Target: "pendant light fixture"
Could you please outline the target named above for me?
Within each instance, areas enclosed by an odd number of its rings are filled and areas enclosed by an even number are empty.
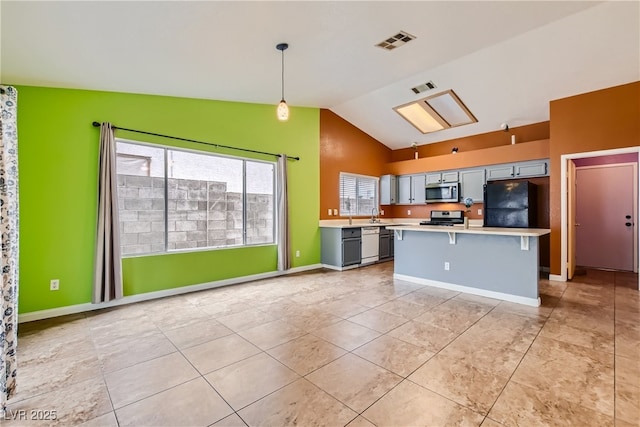
[[[284,52],[288,47],[288,43],[280,43],[276,45],[276,49],[280,51],[282,55],[281,80],[282,95],[281,100],[277,107],[277,117],[279,121],[287,121],[289,117],[289,108],[284,98]]]

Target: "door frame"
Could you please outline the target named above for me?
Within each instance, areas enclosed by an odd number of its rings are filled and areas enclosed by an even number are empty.
[[[561,275],[550,275],[550,280],[567,281],[568,253],[568,234],[567,230],[568,218],[568,197],[567,193],[568,185],[568,162],[575,159],[595,157],[620,154],[635,153],[639,155],[639,164],[640,162],[640,146],[579,153],[564,154],[560,156],[561,183],[560,187],[561,193]],[[639,178],[637,175],[634,183],[635,189],[635,215],[637,220],[637,214],[640,209],[640,185]],[[638,260],[639,256],[637,248],[637,242],[640,235],[640,228],[636,221],[635,225],[636,229],[636,233],[634,237],[636,253],[634,259],[634,267],[637,272]],[[640,276],[639,274],[638,288],[640,291]]]

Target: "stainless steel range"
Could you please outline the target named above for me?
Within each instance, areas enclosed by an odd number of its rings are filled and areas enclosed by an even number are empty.
[[[460,210],[432,210],[430,214],[430,220],[420,222],[420,225],[433,225],[452,226],[456,224],[464,224],[464,211]]]

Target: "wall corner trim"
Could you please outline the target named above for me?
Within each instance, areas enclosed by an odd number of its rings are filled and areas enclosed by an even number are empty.
[[[204,283],[165,290],[158,291],[124,297],[120,299],[105,303],[96,304],[86,303],[57,308],[18,314],[18,323],[22,323],[79,313],[92,311],[166,297],[189,293],[204,290],[225,286],[244,283],[262,279],[273,278],[306,271],[314,270],[322,268],[321,263],[292,268],[283,272],[276,271]]]

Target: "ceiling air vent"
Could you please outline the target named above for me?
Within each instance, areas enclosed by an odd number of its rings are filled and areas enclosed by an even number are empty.
[[[415,87],[411,88],[412,91],[416,94],[417,94],[436,88],[436,85],[431,81],[426,82],[426,83],[418,85]]]
[[[392,50],[405,44],[415,39],[416,37],[403,31],[401,31],[396,34],[375,45],[387,50]]]

